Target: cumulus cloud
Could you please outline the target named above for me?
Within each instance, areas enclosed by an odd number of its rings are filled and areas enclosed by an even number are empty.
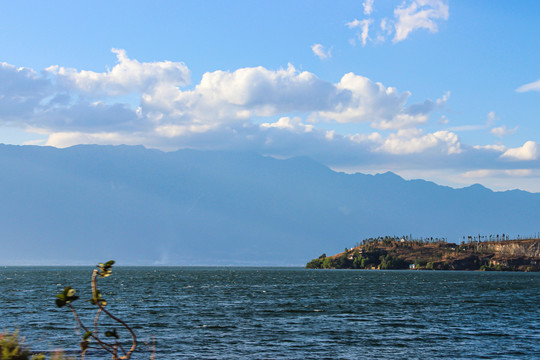
[[[245,120],[255,116],[270,116],[295,112],[301,112],[330,121],[336,121],[342,123],[355,123],[367,122],[380,129],[396,129],[418,125],[426,122],[431,112],[438,106],[429,99],[420,104],[406,105],[410,92],[399,93],[395,88],[376,83],[367,78],[351,73],[344,75],[337,85],[317,78],[314,74],[307,72],[298,72],[291,64],[287,69],[269,70],[262,67],[239,69],[233,72],[216,71],[204,74],[201,81],[193,90],[187,91],[176,90],[163,93],[143,95],[143,110],[150,114],[162,114],[154,121],[162,123],[166,119],[175,119],[180,122],[217,123],[228,123]]]
[[[336,87],[340,93],[347,94],[350,96],[347,102],[343,102],[337,106],[327,111],[319,111],[322,117],[344,123],[357,122],[369,122],[378,123],[382,121],[391,121],[398,114],[404,111],[406,101],[411,94],[408,92],[399,93],[396,88],[390,87],[385,87],[383,84],[374,82],[367,78],[353,73],[349,73],[344,75]]]
[[[373,127],[385,130],[393,129],[410,128],[425,123],[434,110],[442,107],[448,98],[448,93],[435,102],[428,99],[422,103],[405,106],[411,93],[407,91],[400,93],[394,87],[386,87],[382,84],[352,73],[344,75],[336,87],[342,91],[348,91],[351,95],[350,101],[342,104],[331,111],[321,111],[320,116],[343,123],[362,122],[370,122]]]
[[[308,71],[298,71],[291,65],[284,69],[270,70],[263,67],[242,68],[234,71],[217,71],[205,73],[199,83],[189,90],[182,89],[189,81],[189,69],[181,62],[165,62],[144,63],[128,58],[124,50],[113,50],[117,57],[117,63],[112,69],[102,73],[54,66],[39,74],[30,69],[19,69],[4,63],[0,69],[2,95],[0,102],[4,105],[0,110],[0,120],[4,122],[13,121],[21,125],[52,132],[118,132],[151,131],[168,138],[184,135],[188,132],[203,132],[222,125],[250,123],[253,118],[275,116],[287,117],[290,113],[303,114],[304,117],[342,123],[368,123],[380,129],[401,129],[425,123],[433,110],[446,101],[447,94],[435,103],[429,100],[419,104],[406,105],[409,94],[352,73],[345,74],[337,84],[322,80]],[[136,109],[130,104],[115,103],[115,98],[132,93],[141,97],[139,105]]]
[[[446,154],[458,154],[462,152],[459,137],[454,133],[446,131],[441,131],[428,134],[424,134],[422,130],[418,129],[409,129],[407,130],[399,130],[396,134],[391,134],[377,150],[394,154],[410,154],[423,152],[429,149],[433,149]]]
[[[161,123],[168,121],[184,123],[230,123],[240,121],[246,121],[253,117],[262,116],[262,117],[295,112],[309,113],[333,108],[349,101],[350,94],[339,90],[334,84],[317,78],[314,74],[307,72],[299,72],[290,64],[287,69],[271,70],[262,67],[246,68],[239,69],[233,72],[225,71],[217,71],[205,73],[200,82],[193,90],[183,91],[176,89],[165,92],[156,91],[142,95],[143,112],[155,117],[155,121]]]
[[[437,19],[447,20],[449,16],[449,8],[448,4],[441,0],[413,0],[409,5],[404,4],[394,10],[394,15],[396,19],[395,28],[395,35],[392,42],[399,42],[405,40],[414,30],[421,29],[426,29],[433,33],[438,31]]]
[[[18,68],[12,65],[5,63],[0,63],[0,120],[4,123],[16,122],[21,117],[32,116],[34,109],[42,107],[42,103],[51,92],[52,85],[49,79],[43,77],[31,69],[25,68]]]
[[[525,84],[521,86],[516,89],[517,92],[539,91],[540,91],[540,78],[539,80],[526,84]]]
[[[58,66],[51,66],[45,70],[55,75],[57,80],[61,85],[70,90],[75,90],[81,93],[92,96],[99,96],[104,95],[115,96],[128,94],[134,92],[146,92],[153,87],[166,85],[173,86],[179,86],[188,84],[190,80],[190,71],[184,63],[167,61],[148,63],[141,63],[136,60],[129,59],[124,49],[113,49],[112,52],[116,54],[117,59],[117,63],[112,69],[102,73],[84,70],[80,71],[70,68],[66,68]]]
[[[300,132],[309,132],[313,131],[313,125],[307,125],[302,123],[302,119],[296,117],[292,118],[288,117],[281,117],[279,120],[273,123],[266,123],[260,124],[261,128],[273,128],[286,129],[291,131]]]
[[[540,156],[537,142],[527,142],[520,148],[508,149],[504,145],[464,146],[455,130],[428,132],[421,128],[431,121],[436,122],[449,99],[449,92],[436,99],[409,104],[411,94],[353,73],[346,74],[337,82],[326,81],[307,71],[299,71],[292,65],[274,70],[261,67],[240,68],[233,71],[206,72],[197,83],[190,84],[190,70],[181,62],[141,62],[128,58],[124,50],[114,50],[118,61],[111,69],[101,73],[55,66],[41,72],[0,63],[0,125],[16,126],[48,137],[47,145],[62,147],[78,144],[138,144],[168,150],[183,148],[225,150],[248,150],[276,156],[308,155],[329,165],[366,167],[407,166],[422,169],[453,168],[475,168],[479,164],[488,169],[523,169],[523,160],[529,165]],[[503,126],[501,130],[492,129],[494,134],[512,131]],[[139,102],[124,103],[126,94]],[[370,126],[378,130],[365,130]]]
[[[312,45],[312,47],[311,48],[315,56],[316,55],[319,59],[323,60],[331,57],[331,49],[326,50],[324,46],[321,44],[317,44],[319,43]]]
[[[536,160],[540,157],[540,148],[539,144],[533,141],[526,141],[523,146],[515,148],[511,148],[505,151],[501,156],[501,158],[505,158],[509,160],[527,161]]]

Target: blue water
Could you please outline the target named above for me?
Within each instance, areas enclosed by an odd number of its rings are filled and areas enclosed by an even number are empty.
[[[313,270],[283,268],[170,268],[116,267],[112,277],[100,280],[100,288],[108,303],[108,309],[131,324],[141,340],[148,342],[155,338],[156,359],[450,359],[538,359],[540,352],[540,273],[524,273],[421,271]],[[64,349],[75,352],[79,342],[73,318],[68,309],[56,309],[53,297],[67,285],[76,288],[82,299],[74,303],[87,323],[91,324],[93,315],[85,299],[90,297],[90,267],[0,267],[0,330],[19,328],[27,343],[40,350]],[[148,359],[150,354],[147,346],[142,344],[136,359]],[[107,357],[95,351],[90,358],[102,359]]]

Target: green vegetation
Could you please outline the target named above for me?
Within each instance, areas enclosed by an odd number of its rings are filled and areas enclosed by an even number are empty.
[[[317,269],[371,269],[375,268],[386,269],[405,269],[409,267],[409,264],[403,259],[398,257],[394,257],[383,250],[374,250],[365,252],[355,251],[351,254],[347,251],[338,256],[332,257],[328,257],[324,254],[319,257],[319,258],[311,260],[306,266],[306,268]]]
[[[107,304],[98,288],[98,279],[109,277],[112,273],[112,267],[115,262],[111,260],[105,263],[101,263],[93,270],[91,278],[91,287],[92,297],[88,300],[95,308],[92,327],[85,325],[72,303],[79,299],[76,290],[69,286],[65,287],[61,294],[56,295],[55,303],[58,308],[67,308],[71,311],[82,334],[80,345],[80,359],[84,360],[88,351],[92,349],[100,350],[102,354],[108,353],[107,358],[114,360],[129,360],[137,347],[137,337],[131,328],[122,320],[115,316],[106,308]],[[7,332],[0,333],[0,360],[74,360],[66,356],[60,351],[56,351],[47,358],[44,354],[32,353],[30,349],[24,345],[24,339],[19,337],[18,332],[11,333]],[[120,341],[121,335],[116,327],[103,330],[99,327],[102,315],[106,316],[110,323],[120,324],[131,339],[127,341]],[[155,355],[153,351],[150,358],[155,359]]]
[[[40,353],[36,354],[32,354],[31,350],[24,344],[24,339],[19,336],[18,331],[12,333],[6,332],[0,334],[0,360],[45,360],[47,359],[45,355]],[[57,351],[48,358],[51,360],[68,360],[61,351]]]
[[[70,309],[74,316],[83,336],[80,343],[81,353],[81,359],[84,359],[85,355],[89,349],[100,349],[110,354],[112,360],[119,360],[130,359],[137,346],[137,339],[135,334],[131,328],[122,320],[114,316],[106,309],[107,303],[103,298],[97,286],[97,279],[108,277],[112,274],[112,266],[116,263],[112,260],[105,263],[100,263],[93,272],[91,278],[92,296],[89,302],[96,307],[96,311],[92,328],[86,326],[72,304],[75,301],[79,299],[74,288],[67,286],[62,293],[58,294],[55,302],[57,307],[61,308],[66,307]],[[101,314],[105,314],[109,318],[120,325],[127,330],[131,338],[130,346],[127,351],[124,346],[127,344],[119,342],[120,337],[116,328],[109,329],[103,332],[105,339],[100,335],[99,323]]]
[[[487,265],[482,265],[479,270],[484,271],[509,271],[512,270],[508,267],[504,265],[500,264],[495,265],[489,264],[485,264]],[[528,269],[530,269],[530,267],[525,268]]]
[[[540,256],[538,252],[540,245],[540,239],[529,238],[514,240],[509,240],[507,234],[500,236],[469,236],[467,240],[459,244],[450,243],[444,238],[425,238],[415,239],[410,236],[389,236],[365,239],[354,247],[339,254],[327,257],[326,253],[307,263],[306,268],[315,269],[405,269],[428,270],[471,270],[494,271],[540,271]],[[505,239],[503,240],[490,241],[486,239]]]

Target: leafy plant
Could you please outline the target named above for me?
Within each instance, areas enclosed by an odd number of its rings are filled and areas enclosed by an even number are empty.
[[[16,331],[11,334],[8,332],[0,333],[0,359],[4,360],[19,360],[36,359],[40,359],[40,355],[32,356],[30,350],[24,345],[24,341],[18,336],[18,332]]]
[[[69,286],[65,287],[64,291],[56,296],[55,302],[57,307],[61,308],[66,307],[71,310],[83,335],[80,343],[81,353],[81,360],[84,360],[86,354],[89,349],[100,349],[110,354],[113,360],[129,360],[137,347],[137,339],[135,334],[131,328],[122,320],[110,313],[106,307],[107,303],[101,294],[97,286],[98,278],[102,278],[109,277],[112,273],[112,267],[115,262],[111,260],[107,262],[98,264],[96,269],[93,270],[91,281],[92,297],[89,302],[96,307],[96,312],[94,319],[93,328],[86,326],[72,304],[75,301],[79,299],[75,290]],[[101,331],[100,326],[100,316],[104,314],[115,322],[119,324],[127,330],[131,337],[131,346],[126,350],[120,341],[120,336],[115,328],[104,331],[103,334],[106,339],[100,336]]]
[[[44,354],[38,353],[36,354],[31,352],[30,348],[24,344],[24,338],[20,338],[18,331],[11,333],[7,332],[0,333],[0,360],[45,360],[46,358]],[[50,360],[68,360],[60,350],[51,355]]]

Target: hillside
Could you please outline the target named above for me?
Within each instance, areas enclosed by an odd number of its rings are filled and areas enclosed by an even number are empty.
[[[185,150],[166,152],[135,146],[78,146],[62,149],[46,147],[0,145],[0,225],[2,229],[0,260],[1,265],[34,264],[88,264],[112,258],[124,264],[143,265],[301,265],[321,252],[337,253],[353,241],[382,233],[431,235],[457,241],[467,234],[495,232],[514,235],[519,233],[532,234],[540,230],[540,195],[521,191],[494,192],[479,185],[458,189],[441,186],[422,180],[405,180],[392,173],[372,175],[338,173],[308,158],[276,159],[253,153]]]
[[[460,244],[446,242],[441,240],[429,241],[414,240],[410,239],[385,237],[365,240],[362,245],[347,249],[343,252],[329,257],[323,255],[309,262],[305,267],[309,268],[360,269],[398,269],[439,270],[459,270],[540,271],[540,239],[507,240],[479,242],[473,241]]]

